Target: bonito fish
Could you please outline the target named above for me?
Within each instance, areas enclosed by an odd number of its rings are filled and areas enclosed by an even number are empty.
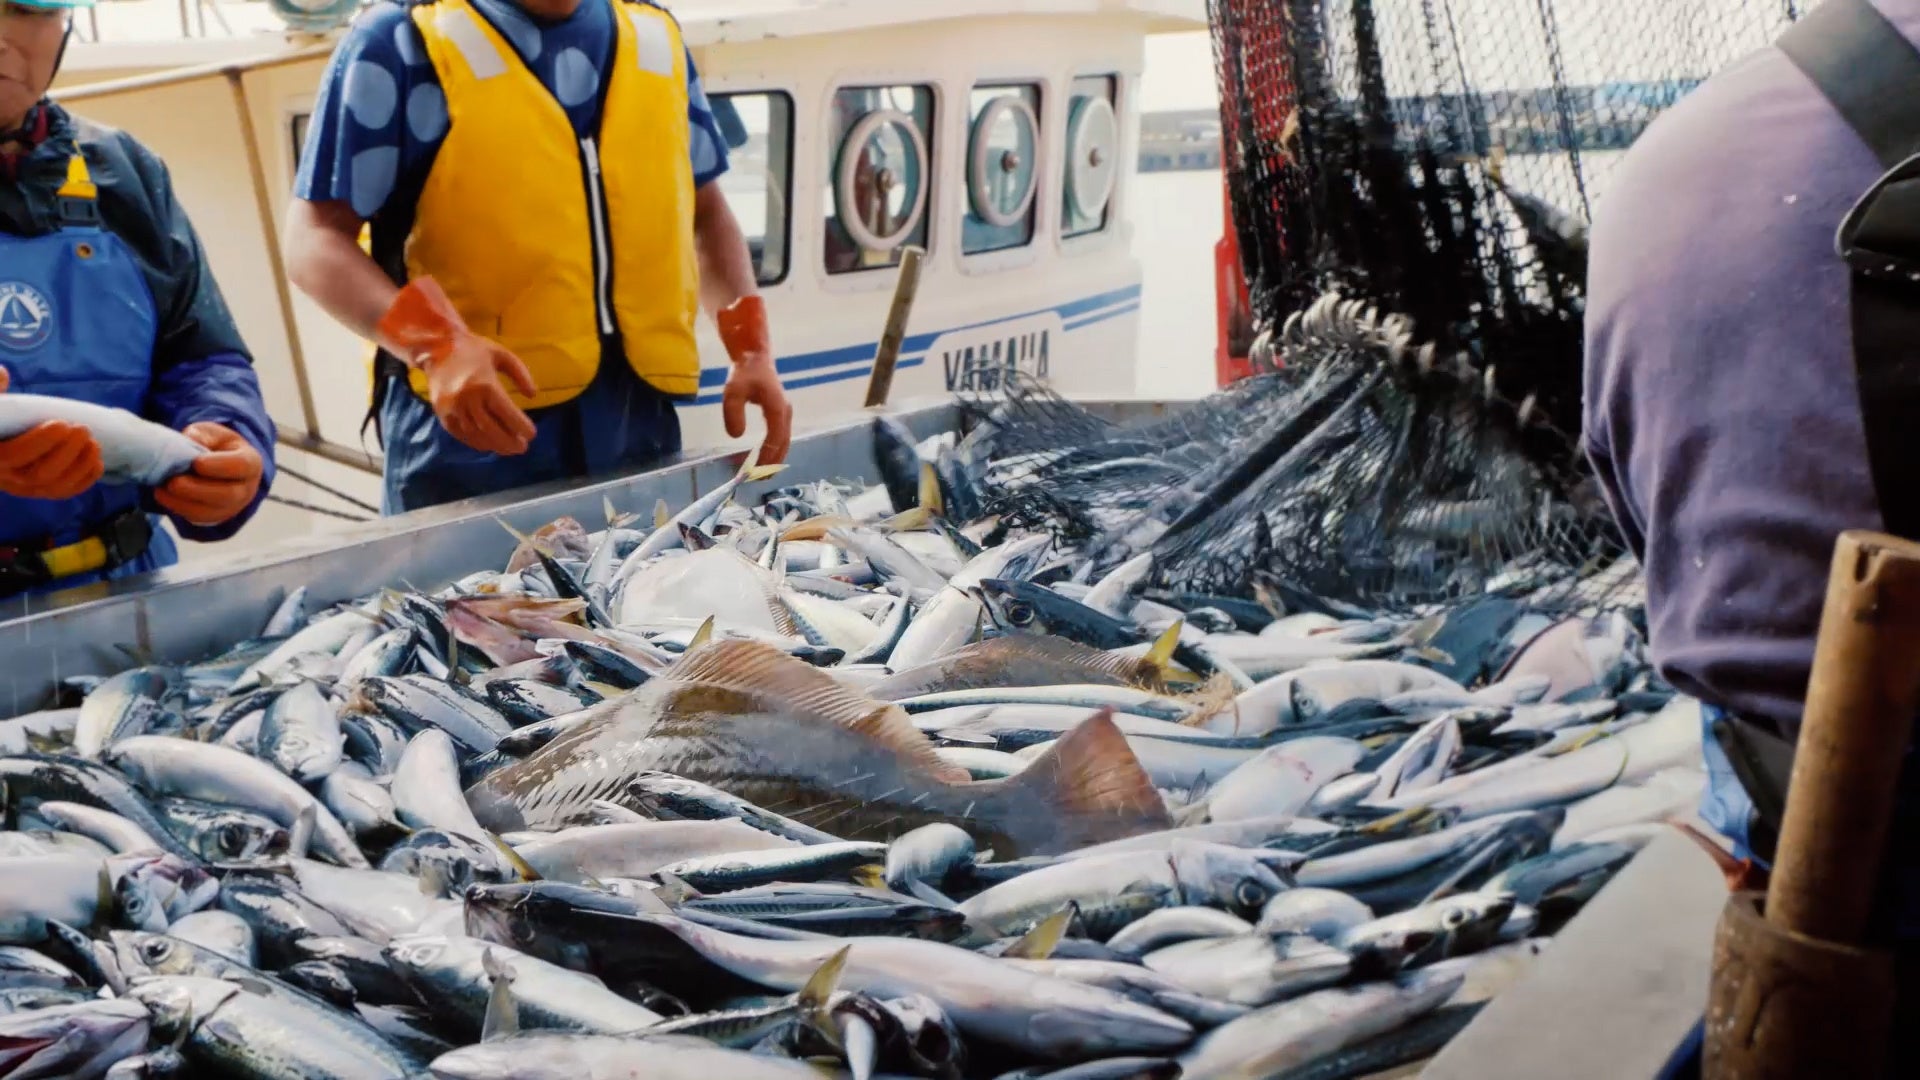
[[[1024,436],[1017,416],[975,417],[965,437],[917,445],[881,422],[887,489],[814,481],[765,491],[768,470],[746,469],[677,512],[608,506],[542,523],[511,507],[498,549],[432,583],[370,580],[359,596],[308,588],[234,591],[233,640],[187,657],[170,634],[106,669],[113,641],[93,642],[54,692],[0,714],[0,1077],[77,1076],[86,1080],[803,1080],[806,1076],[1337,1078],[1429,1057],[1702,789],[1697,703],[1677,694],[1649,666],[1636,621],[1587,588],[1629,576],[1615,566],[1583,582],[1582,615],[1540,588],[1552,571],[1530,552],[1496,574],[1449,584],[1449,600],[1379,610],[1270,570],[1302,534],[1290,507],[1250,505],[1224,483],[1298,421],[1300,399],[1246,430],[1174,416],[1140,430],[1080,415],[1094,443]],[[1184,542],[1229,518],[1250,573],[1194,579]],[[1414,498],[1418,532],[1459,538],[1497,501],[1453,493]],[[1044,524],[1089,484],[1114,497],[1058,533]],[[1367,534],[1382,530],[1311,513],[1305,529]],[[1379,548],[1381,564],[1417,555],[1402,535]]]

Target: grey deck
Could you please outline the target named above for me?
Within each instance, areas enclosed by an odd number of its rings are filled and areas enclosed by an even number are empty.
[[[1652,843],[1559,934],[1528,977],[1499,997],[1421,1073],[1423,1080],[1638,1080],[1655,1075],[1703,1010],[1708,986],[1713,931],[1728,892],[1715,863],[1679,832],[1667,832]]]

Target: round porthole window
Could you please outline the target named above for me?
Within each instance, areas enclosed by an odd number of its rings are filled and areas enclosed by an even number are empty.
[[[927,151],[924,137],[910,114],[896,110],[881,110],[867,114],[857,121],[841,144],[835,170],[835,207],[839,222],[856,244],[870,252],[889,252],[906,241],[922,221],[927,197]]]
[[[1075,210],[1084,218],[1097,220],[1105,213],[1115,188],[1118,159],[1118,129],[1112,104],[1105,97],[1086,97],[1076,101],[1069,120],[1067,144],[1068,156],[1066,175],[1067,194]]]
[[[990,225],[1002,228],[1020,223],[1030,209],[1037,190],[1037,119],[1030,105],[1017,96],[997,96],[982,109],[974,124],[970,140],[968,185],[973,215]]]

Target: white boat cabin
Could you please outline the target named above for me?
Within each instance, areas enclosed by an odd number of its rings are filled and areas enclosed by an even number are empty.
[[[861,407],[904,249],[927,252],[892,391],[895,400],[994,385],[1014,368],[1045,376],[1064,392],[1112,397],[1132,393],[1142,278],[1126,220],[1138,149],[1138,88],[1148,34],[1204,28],[1203,0],[682,0],[665,4],[680,21],[730,144],[732,169],[721,182],[752,244],[782,372],[802,431]],[[360,430],[368,399],[368,348],[285,283],[277,238],[317,86],[337,31],[295,32],[264,2],[106,0],[82,15],[55,94],[77,113],[130,131],[164,157],[255,357],[282,440],[284,466],[376,505],[378,445]],[[717,406],[728,358],[703,319],[701,395],[682,415],[688,448],[727,446]],[[339,519],[276,504],[246,534],[255,543],[326,530]],[[283,0],[318,26],[337,25],[353,10],[352,0]],[[285,472],[275,495],[365,516]]]

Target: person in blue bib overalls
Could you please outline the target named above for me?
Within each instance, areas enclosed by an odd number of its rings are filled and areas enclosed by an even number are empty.
[[[200,542],[227,539],[252,515],[270,488],[274,434],[254,370],[162,163],[129,135],[79,120],[44,98],[69,38],[71,10],[93,0],[7,0],[0,4],[0,391],[59,396],[127,410],[178,430],[208,449],[188,472],[153,490],[103,482],[100,446],[85,427],[52,420],[0,443],[0,597],[65,588],[171,565],[178,551],[157,517],[164,511],[180,535]]]
[[[290,278],[346,327],[379,346],[373,403],[385,452],[384,511],[396,513],[534,483],[643,467],[680,450],[675,404],[696,394],[701,374],[694,327],[702,305],[712,313],[733,364],[722,399],[726,427],[735,438],[745,434],[747,404],[760,408],[768,430],[758,459],[767,465],[784,460],[792,415],[775,368],[751,255],[717,182],[727,166],[725,144],[675,20],[660,7],[635,0],[387,0],[362,12],[335,52],[314,108],[284,242]]]

